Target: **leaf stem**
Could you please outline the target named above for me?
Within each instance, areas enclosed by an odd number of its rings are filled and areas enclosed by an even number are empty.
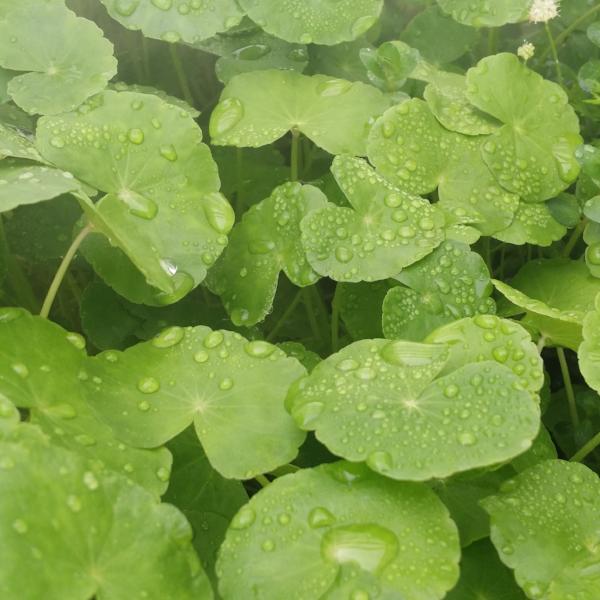
[[[301,470],[301,468],[293,464],[289,463],[277,468],[270,472],[270,474],[276,477],[279,477],[284,475],[293,473],[297,472]]]
[[[542,354],[541,353],[545,346],[545,344],[547,340],[546,336],[542,334],[539,338],[537,343],[537,347],[538,353]]]
[[[189,84],[187,76],[177,49],[176,45],[171,43],[169,46],[169,50],[171,58],[183,96],[186,101],[190,106],[194,107],[194,99]]]
[[[271,483],[270,480],[263,475],[257,475],[253,478],[261,485],[262,488],[266,488]]]
[[[70,265],[83,241],[92,230],[92,226],[89,224],[82,229],[73,241],[66,253],[54,277],[44,301],[39,315],[47,319],[50,312],[60,286],[65,276]]]
[[[575,396],[572,384],[569,370],[564,350],[562,347],[557,347],[556,349],[567,398],[571,420],[574,428],[579,427],[579,418],[576,405]]]
[[[583,218],[580,222],[575,228],[572,233],[564,248],[562,253],[563,257],[569,257],[574,248],[582,235],[585,228],[588,222],[587,218]]]
[[[311,297],[311,293],[310,288],[302,288],[302,294],[303,302],[305,306],[306,312],[310,325],[315,340],[319,340],[321,336],[319,326],[313,308]]]
[[[580,24],[584,22],[589,18],[594,15],[595,12],[600,11],[600,3],[599,3],[578,17],[560,34],[556,37],[555,42],[555,46],[560,46],[568,37]],[[540,55],[540,60],[543,61],[551,50],[552,49],[548,48]]]
[[[265,341],[272,341],[275,337],[280,328],[284,325],[287,320],[296,308],[302,299],[302,289],[299,289],[294,297],[294,298],[275,325],[271,330],[267,336]]]
[[[595,449],[600,445],[600,432],[599,432],[594,436],[581,448],[572,456],[569,460],[573,462],[580,462],[587,456]]]
[[[297,181],[299,174],[299,144],[300,134],[298,130],[294,128],[291,131],[292,136],[291,147],[290,165],[291,169],[291,176],[290,174],[291,181]]]
[[[550,28],[547,21],[544,24],[545,29],[549,42],[551,51],[555,65],[556,74],[558,82],[561,86],[564,86],[564,82],[562,72],[562,68],[559,59],[555,42]]]
[[[331,326],[331,349],[332,353],[338,352],[339,346],[339,310],[335,297],[332,303]]]

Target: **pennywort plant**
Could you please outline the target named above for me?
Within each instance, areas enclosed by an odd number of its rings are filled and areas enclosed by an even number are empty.
[[[472,599],[595,600],[600,597],[600,6],[595,0],[0,0],[0,597],[4,600],[252,600],[468,600]]]

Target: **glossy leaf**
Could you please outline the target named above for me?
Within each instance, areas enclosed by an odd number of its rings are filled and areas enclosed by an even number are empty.
[[[365,461],[374,470],[394,479],[417,480],[446,477],[455,473],[508,460],[528,449],[539,428],[539,410],[536,399],[523,388],[518,377],[504,364],[484,356],[481,363],[466,357],[462,364],[456,366],[456,358],[446,366],[451,355],[448,346],[441,344],[419,344],[404,341],[364,340],[350,345],[321,362],[309,376],[294,384],[285,403],[301,428],[316,431],[317,437],[335,454],[353,461]],[[492,319],[487,314],[475,319]]]
[[[348,156],[338,156],[333,160],[332,171],[338,183],[353,208],[338,207],[333,205],[310,213],[302,222],[302,240],[309,262],[316,272],[339,281],[376,281],[394,276],[407,266],[426,256],[441,243],[443,237],[442,228],[444,224],[443,215],[425,200],[399,190],[375,173],[366,161]]]
[[[497,27],[509,23],[514,23],[525,20],[528,15],[531,2],[527,0],[495,0],[491,2],[487,0],[436,0],[441,8],[459,22],[476,27]]]
[[[234,77],[225,88],[218,104],[211,115],[210,132],[213,143],[217,145],[232,145],[240,147],[258,147],[274,142],[290,130],[299,131],[329,153],[362,155],[366,154],[366,139],[371,119],[382,113],[388,107],[388,100],[376,89],[360,82],[351,82],[319,75],[310,77],[291,71],[270,70],[245,73]],[[338,127],[332,127],[331,123],[339,123]]]
[[[35,148],[34,141],[27,135],[15,127],[12,127],[8,124],[0,122],[0,160],[9,157],[20,158],[39,162],[43,162],[43,160]]]
[[[183,328],[174,326],[163,331],[151,341],[136,345],[123,352],[104,352],[88,364],[87,394],[95,409],[123,441],[147,448],[152,448],[168,441],[193,423],[210,463],[225,477],[243,479],[271,470],[293,459],[304,437],[285,410],[283,403],[288,386],[306,372],[301,365],[270,344],[260,341],[248,342],[238,334],[211,330],[207,327]],[[237,450],[232,453],[231,440],[235,440]]]
[[[583,341],[578,350],[579,365],[582,373],[589,386],[600,393],[600,292],[595,301],[595,307],[585,317],[583,321]]]
[[[420,484],[393,482],[369,472],[364,466],[338,462],[280,478],[251,499],[235,516],[220,552],[217,568],[220,580],[220,592],[225,600],[241,598],[249,588],[266,600],[285,598],[292,588],[297,599],[338,598],[335,594],[340,583],[345,587],[344,569],[353,568],[356,572],[348,591],[359,599],[369,592],[360,586],[367,582],[374,583],[384,598],[400,597],[408,600],[441,599],[457,578],[458,536],[445,508],[430,490]],[[243,568],[251,563],[252,569]]]
[[[296,285],[302,287],[314,284],[319,277],[308,263],[301,242],[300,223],[306,215],[327,205],[327,199],[317,188],[296,183],[287,183],[275,189],[270,197],[251,208],[232,232],[230,242],[223,255],[209,274],[208,284],[212,291],[220,296],[234,324],[249,326],[263,320],[271,310],[281,270]]]
[[[102,32],[93,22],[78,17],[59,2],[45,3],[32,3],[17,4],[0,17],[0,67],[25,73],[14,76],[8,84],[8,93],[18,105],[30,114],[55,114],[72,110],[94,94],[101,91],[115,74],[117,65],[111,43],[103,37]],[[85,46],[85,52],[80,51]]]

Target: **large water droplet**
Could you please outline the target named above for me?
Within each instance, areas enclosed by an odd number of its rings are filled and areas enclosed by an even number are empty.
[[[173,145],[168,144],[166,145],[161,145],[159,151],[161,156],[170,162],[174,162],[178,160],[178,155]]]
[[[135,12],[139,4],[140,0],[116,0],[115,5],[115,9],[118,14],[125,17],[130,16]]]
[[[330,97],[342,95],[352,87],[352,83],[349,81],[341,79],[328,79],[323,81],[317,85],[317,91],[320,96],[326,97]]]
[[[265,56],[271,52],[271,47],[265,44],[252,44],[240,48],[234,51],[232,54],[236,59],[241,60],[257,60]]]
[[[320,416],[324,409],[324,404],[316,401],[303,404],[301,406],[292,408],[292,416],[299,425],[301,427],[305,429],[311,427]]]
[[[318,528],[327,527],[335,523],[336,519],[334,515],[327,509],[323,507],[316,507],[311,510],[308,517],[308,522],[310,527],[314,529]]]
[[[256,514],[254,510],[249,506],[243,506],[240,510],[234,517],[230,525],[232,529],[242,530],[247,528],[251,526],[254,522],[256,518]]]
[[[218,331],[213,331],[207,335],[203,342],[204,346],[209,349],[213,349],[219,346],[224,340],[224,336],[222,332]]]
[[[219,103],[215,108],[211,117],[210,129],[212,137],[217,137],[224,134],[232,129],[244,117],[244,110],[242,102],[235,98],[227,98]]]
[[[377,472],[381,473],[385,473],[389,471],[393,468],[393,458],[388,452],[384,451],[376,451],[369,454],[366,461],[368,466]]]
[[[118,197],[128,208],[133,215],[149,220],[153,219],[158,212],[158,206],[154,201],[132,190],[124,189],[118,193]]]
[[[276,348],[275,346],[267,342],[259,340],[255,340],[257,341],[252,341],[246,344],[244,348],[247,354],[252,357],[257,358],[266,358],[273,354]]]
[[[166,11],[170,9],[172,5],[172,0],[151,0],[153,5],[162,10]]]
[[[212,193],[204,196],[203,201],[204,212],[208,222],[214,231],[220,234],[227,234],[233,227],[235,220],[235,214],[229,203],[223,195],[219,193]]]
[[[139,391],[145,394],[151,394],[157,392],[160,388],[160,384],[158,380],[153,377],[144,377],[138,381],[137,386]]]
[[[129,130],[128,134],[128,138],[131,143],[138,145],[142,144],[145,138],[144,133],[140,128],[134,128]]]
[[[153,346],[160,348],[169,348],[179,343],[184,338],[184,329],[177,326],[172,326],[159,333],[152,341]]]
[[[357,19],[353,24],[351,28],[351,33],[354,38],[358,38],[369,30],[377,21],[377,17],[373,16],[364,16]]]

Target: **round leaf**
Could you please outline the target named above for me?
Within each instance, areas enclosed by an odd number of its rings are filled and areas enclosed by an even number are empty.
[[[0,16],[0,66],[10,70],[26,72],[13,77],[8,84],[8,92],[14,102],[30,114],[55,114],[72,110],[94,94],[101,91],[117,71],[117,62],[113,56],[113,45],[103,37],[102,32],[93,22],[78,17],[61,3],[39,3],[16,3],[13,9]]]
[[[0,593],[7,598],[60,598],[64,600],[85,600],[94,596],[108,600],[145,596],[149,598],[177,597],[182,600],[211,599],[212,595],[208,579],[202,570],[191,545],[191,530],[183,515],[172,506],[158,503],[152,495],[119,475],[102,473],[88,467],[80,457],[63,449],[38,441],[0,442],[2,459],[7,468],[0,469],[0,484],[4,492],[0,506]],[[41,568],[28,568],[37,563]]]
[[[238,25],[243,15],[235,0],[101,0],[111,16],[128,29],[142,31],[145,36],[173,43],[180,42],[195,43]]]
[[[240,0],[241,7],[247,12],[248,16],[270,34],[290,42],[306,44],[312,43],[327,45],[333,45],[360,37],[376,23],[383,6],[383,0],[341,0],[332,3],[328,0],[287,0],[283,3],[279,0]]]
[[[503,53],[485,58],[467,72],[467,97],[476,107],[501,121],[505,125],[482,145],[483,157],[501,185],[508,190],[520,195],[526,202],[537,202],[552,198],[575,181],[579,172],[579,166],[575,158],[575,150],[582,142],[579,132],[579,123],[574,110],[568,103],[568,96],[558,84],[544,79],[524,65],[515,54]]]
[[[41,119],[38,126],[38,147],[43,156],[55,164],[71,170],[78,178],[107,193],[94,207],[88,203],[84,207],[95,228],[108,237],[112,245],[119,247],[142,273],[148,283],[164,293],[163,304],[179,299],[204,279],[208,266],[213,264],[227,243],[227,235],[233,224],[233,211],[225,199],[217,193],[220,186],[217,169],[207,146],[201,143],[201,132],[188,113],[152,95],[106,91],[78,112]],[[86,253],[93,264],[112,262],[115,252],[95,255],[91,247]]]
[[[583,322],[583,341],[578,350],[578,356],[581,372],[589,386],[600,393],[600,292],[595,301],[595,308],[586,315]]]
[[[531,0],[488,0],[436,0],[441,8],[458,22],[476,27],[497,27],[509,23],[515,23],[525,20],[529,13]]]
[[[468,246],[459,242],[447,241],[437,248],[433,253],[401,272],[396,279],[408,287],[396,287],[389,291],[383,303],[383,330],[386,338],[420,341],[437,328],[458,319],[476,314],[484,314],[495,313],[495,303],[490,297],[492,286],[487,266],[479,254],[472,252]]]
[[[442,242],[444,217],[436,208],[431,206],[428,201],[399,190],[375,173],[365,160],[340,155],[333,160],[332,171],[338,183],[353,208],[331,206],[312,212],[302,221],[302,240],[309,262],[318,273],[339,281],[371,281],[384,279],[396,275],[405,267],[426,256]]]
[[[251,499],[234,518],[220,552],[217,568],[220,580],[220,592],[225,600],[243,598],[249,589],[265,600],[278,600],[289,596],[291,589],[295,599],[369,597],[363,583],[374,583],[379,597],[412,600],[438,600],[457,580],[458,539],[456,528],[442,504],[429,489],[419,484],[392,482],[369,472],[364,466],[338,462],[279,478]],[[339,587],[345,587],[351,582],[346,595],[335,595]],[[351,568],[356,572],[352,583],[344,570]]]
[[[366,154],[366,140],[371,119],[382,113],[389,104],[384,95],[375,88],[366,84],[327,77],[323,75],[306,76],[293,71],[268,70],[243,73],[233,78],[224,89],[219,102],[211,115],[210,132],[213,143],[217,145],[232,145],[240,147],[259,147],[274,142],[290,130],[300,131],[328,153],[362,155]]]
[[[211,330],[203,326],[194,328],[170,327],[149,342],[136,345],[123,352],[103,353],[91,361],[88,367],[87,391],[94,408],[124,441],[146,448],[156,447],[174,437],[193,422],[203,447],[212,466],[227,478],[247,479],[293,460],[304,437],[285,410],[283,403],[287,391],[292,382],[305,373],[304,367],[274,346],[262,341],[248,342],[238,334]]]
[[[321,191],[312,186],[303,186],[298,183],[287,183],[275,189],[271,195],[245,213],[242,220],[233,230],[228,247],[209,275],[208,284],[212,291],[220,296],[234,324],[249,326],[262,321],[271,310],[281,270],[296,285],[302,287],[314,284],[319,277],[308,263],[301,242],[300,222],[308,214],[327,205],[327,200]]]
[[[550,459],[523,472],[503,486],[500,494],[483,500],[482,504],[491,517],[492,540],[503,563],[514,570],[516,579],[529,598],[566,599],[570,597],[595,598],[600,592],[600,581],[597,574],[600,521],[600,482],[597,475],[583,465]]]
[[[316,431],[316,437],[335,454],[353,461],[365,461],[374,470],[394,479],[417,480],[446,477],[455,473],[508,460],[529,448],[539,429],[539,409],[536,399],[523,388],[517,376],[506,366],[490,359],[446,369],[440,377],[449,357],[448,347],[440,344],[419,344],[405,341],[363,340],[349,346],[320,363],[309,376],[294,384],[285,403],[301,428]],[[475,319],[491,319],[487,314]]]

